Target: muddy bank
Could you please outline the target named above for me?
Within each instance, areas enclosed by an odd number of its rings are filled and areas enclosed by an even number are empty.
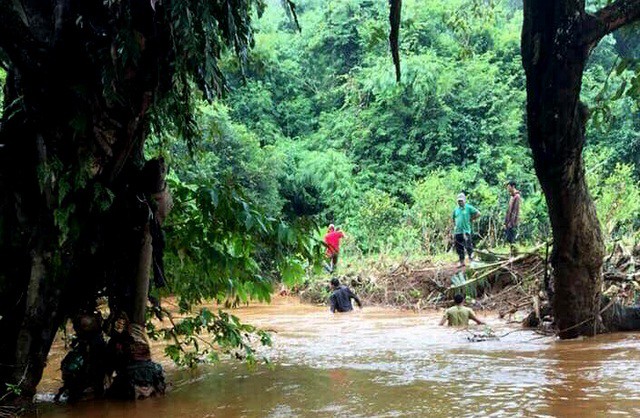
[[[513,257],[489,251],[477,250],[477,260],[462,268],[458,268],[455,263],[423,261],[380,262],[369,264],[362,263],[360,268],[349,267],[333,275],[325,274],[295,291],[307,303],[325,304],[329,295],[328,280],[336,276],[341,282],[350,286],[367,305],[390,307],[419,311],[450,306],[453,295],[459,293],[466,295],[468,303],[475,309],[496,311],[501,318],[522,321],[524,326],[539,327],[547,331],[553,330],[553,320],[550,304],[553,293],[553,272],[549,263],[549,245],[540,244]],[[640,246],[629,249],[617,243],[604,260],[602,294],[620,306],[626,307],[635,305],[640,295],[640,272]]]
[[[403,262],[385,265],[369,266],[362,270],[351,270],[343,274],[333,275],[352,288],[367,305],[391,307],[420,311],[428,309],[437,309],[450,306],[453,295],[457,293],[465,294],[476,309],[498,311],[502,317],[532,307],[533,297],[539,293],[544,276],[545,260],[537,251],[517,256],[513,259],[495,254],[484,253],[482,257],[463,268],[459,268],[453,263],[424,261],[412,262]],[[297,293],[304,302],[320,304],[325,303],[329,295],[328,275],[300,288]]]

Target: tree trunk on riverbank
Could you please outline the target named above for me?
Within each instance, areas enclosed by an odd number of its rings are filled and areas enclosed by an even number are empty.
[[[40,381],[50,347],[58,329],[66,318],[95,309],[96,297],[107,292],[112,304],[143,324],[151,262],[148,256],[149,224],[153,216],[152,194],[159,192],[158,185],[164,183],[165,169],[145,179],[143,147],[148,127],[148,109],[160,83],[157,64],[166,38],[158,31],[151,2],[140,3],[126,19],[122,31],[114,33],[107,26],[106,16],[113,11],[98,3],[58,1],[53,3],[0,1],[0,13],[3,23],[0,33],[0,46],[8,56],[4,109],[0,129],[0,333],[0,392],[6,389],[6,384],[18,385],[24,398],[30,399]],[[115,36],[124,36],[124,27],[138,44],[139,56],[134,60],[114,55]],[[103,60],[113,60],[110,74]],[[112,97],[105,97],[104,88],[112,88]],[[146,274],[146,284],[137,279]]]
[[[586,14],[584,1],[574,0],[549,1],[545,0],[525,0],[522,39],[522,56],[527,79],[527,116],[528,134],[536,171],[545,195],[553,231],[554,245],[551,260],[555,275],[554,315],[562,338],[571,338],[581,335],[592,335],[601,330],[603,325],[600,319],[600,294],[603,251],[603,240],[594,205],[587,188],[582,155],[585,125],[588,118],[588,109],[579,101],[583,72],[590,52],[603,36],[624,25],[640,18],[640,0],[619,0],[593,14]]]
[[[7,72],[0,137],[0,394],[16,384],[27,400],[36,390],[55,332],[65,319],[95,308],[95,296],[108,296],[112,313],[125,312],[139,331],[139,360],[145,360],[144,314],[151,271],[160,285],[165,281],[162,272],[163,235],[160,227],[171,205],[165,180],[166,168],[161,158],[145,162],[144,145],[153,121],[188,140],[194,132],[195,85],[209,101],[222,93],[225,84],[218,63],[224,47],[245,58],[253,40],[251,18],[265,6],[260,0],[194,1],[0,0],[0,66]],[[159,372],[153,365],[150,376]]]

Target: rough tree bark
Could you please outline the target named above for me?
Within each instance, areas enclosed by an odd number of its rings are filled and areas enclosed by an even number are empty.
[[[250,23],[254,12],[260,13],[263,3],[258,0],[193,1],[155,0],[106,1],[100,0],[0,0],[0,65],[7,73],[2,118],[0,122],[0,336],[0,397],[9,384],[19,384],[23,397],[30,399],[40,378],[55,332],[65,319],[95,308],[95,296],[107,294],[112,312],[124,311],[129,319],[134,318],[142,345],[145,340],[141,325],[151,269],[158,284],[163,282],[161,253],[164,246],[160,225],[171,205],[165,181],[166,169],[160,158],[145,162],[143,150],[150,124],[150,108],[184,133],[193,125],[191,102],[195,84],[210,100],[223,91],[224,80],[218,65],[221,51],[227,46],[243,57],[254,41]],[[147,347],[138,344],[138,361],[147,360]]]
[[[594,205],[587,188],[582,155],[585,125],[588,118],[588,109],[579,101],[583,72],[590,52],[603,36],[640,18],[640,0],[619,0],[593,14],[586,13],[584,0],[525,0],[522,36],[522,57],[527,79],[527,120],[529,141],[533,154],[535,169],[545,195],[553,231],[554,245],[551,260],[554,269],[555,291],[553,302],[554,314],[562,338],[571,338],[581,335],[592,335],[604,329],[600,313],[600,296],[603,240]]]
[[[0,300],[0,393],[5,389],[5,383],[20,385],[23,398],[30,399],[41,378],[51,344],[64,319],[84,310],[93,310],[96,295],[104,288],[116,282],[125,284],[116,288],[114,298],[127,313],[142,322],[151,263],[149,259],[139,260],[149,252],[149,203],[131,208],[123,218],[116,203],[113,210],[100,207],[110,193],[129,206],[157,191],[155,184],[164,181],[164,177],[151,178],[146,185],[139,182],[144,159],[142,152],[148,124],[147,113],[152,100],[162,87],[161,71],[168,37],[160,29],[163,16],[153,2],[133,2],[129,10],[129,4],[62,0],[49,2],[0,0],[0,49],[5,53],[2,64],[8,69],[3,117],[0,128]],[[139,55],[135,60],[119,56],[114,49],[126,31],[137,44]],[[107,25],[107,18],[121,20],[116,32]],[[112,98],[106,98],[103,91],[113,85]],[[171,77],[170,69],[164,66],[163,78]],[[146,274],[146,285],[136,278]]]

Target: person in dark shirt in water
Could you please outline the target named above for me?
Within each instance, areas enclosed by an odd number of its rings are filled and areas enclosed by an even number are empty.
[[[348,312],[353,310],[351,299],[354,299],[360,309],[362,308],[362,304],[358,297],[346,286],[340,284],[338,278],[334,278],[330,281],[332,293],[329,299],[330,299],[330,309],[332,313],[339,312]]]

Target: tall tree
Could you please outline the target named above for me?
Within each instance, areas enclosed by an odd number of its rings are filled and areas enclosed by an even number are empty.
[[[7,72],[2,120],[0,127],[0,336],[0,393],[7,384],[18,384],[27,399],[36,391],[54,335],[64,319],[85,309],[92,310],[96,295],[108,293],[113,309],[125,311],[134,322],[142,324],[151,272],[162,282],[162,235],[159,227],[166,214],[166,169],[162,160],[145,161],[143,148],[153,120],[162,120],[185,129],[192,125],[190,102],[194,84],[210,99],[223,91],[223,80],[217,62],[221,50],[227,46],[243,57],[252,39],[250,20],[252,11],[263,8],[260,0],[191,1],[153,0],[108,1],[96,0],[0,0],[0,63]]]
[[[594,13],[587,13],[584,0],[525,0],[522,36],[522,59],[526,75],[528,139],[532,151],[536,173],[544,192],[553,231],[554,247],[551,261],[554,268],[555,288],[553,307],[561,338],[571,338],[581,335],[591,335],[606,330],[629,329],[629,324],[621,324],[620,315],[602,314],[600,291],[604,244],[593,201],[587,189],[582,153],[585,142],[585,127],[590,111],[579,99],[585,66],[591,52],[603,37],[640,19],[640,0],[616,0]],[[399,13],[401,0],[389,0],[391,29],[390,43],[397,75],[399,70],[397,34],[400,21]]]
[[[594,205],[587,188],[582,153],[585,142],[585,125],[589,116],[588,108],[580,101],[582,77],[589,54],[604,36],[640,18],[640,0],[618,0],[594,13],[586,13],[584,0],[525,0],[522,36],[522,58],[526,74],[528,139],[532,150],[536,172],[545,195],[552,227],[554,243],[551,261],[554,269],[555,284],[553,304],[555,318],[562,338],[571,338],[581,335],[591,335],[603,330],[604,325],[600,319],[601,307],[600,298],[602,262],[604,253],[603,240]]]

